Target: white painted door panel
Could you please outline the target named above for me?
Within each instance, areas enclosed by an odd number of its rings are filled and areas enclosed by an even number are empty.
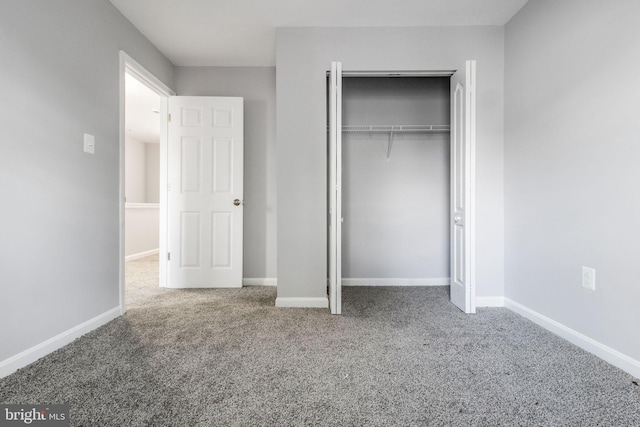
[[[474,234],[475,202],[474,188],[475,184],[475,93],[475,73],[476,65],[475,61],[466,61],[451,78],[451,269],[450,301],[466,313],[475,313],[475,238]]]
[[[341,266],[342,256],[341,252],[342,244],[342,137],[342,64],[338,62],[332,62],[329,80],[329,197],[329,291],[330,310],[332,314],[341,314],[341,302],[342,270]]]
[[[228,287],[242,287],[243,189],[243,99],[228,97],[169,97],[168,160],[168,236],[169,240],[168,287],[175,288]]]

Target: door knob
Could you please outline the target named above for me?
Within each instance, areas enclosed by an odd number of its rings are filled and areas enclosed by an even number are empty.
[[[460,216],[454,216],[454,222],[456,223],[460,222],[461,218]]]
[[[234,205],[237,206],[238,206],[242,203],[240,199],[235,199],[233,202]]]

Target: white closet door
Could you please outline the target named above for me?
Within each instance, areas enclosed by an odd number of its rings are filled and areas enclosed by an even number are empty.
[[[243,247],[243,98],[227,97],[180,97],[169,97],[169,108],[170,118],[168,136],[168,177],[169,181],[168,198],[168,248],[169,252],[168,271],[168,287],[175,288],[242,287]]]
[[[341,303],[342,269],[341,265],[342,253],[342,133],[342,64],[338,62],[332,62],[329,83],[329,102],[330,106],[329,117],[329,173],[330,177],[329,188],[329,279],[329,293],[330,309],[332,314],[341,314]]]
[[[451,266],[450,270],[451,277],[450,294],[451,302],[466,313],[475,313],[475,238],[474,234],[475,202],[475,137],[476,107],[476,65],[475,61],[466,61],[451,78]]]

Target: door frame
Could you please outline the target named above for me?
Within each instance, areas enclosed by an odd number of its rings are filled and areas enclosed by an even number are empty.
[[[469,271],[471,309],[470,313],[475,313],[475,278],[476,271],[475,252],[476,218],[476,194],[475,190],[476,156],[476,138],[473,138],[471,142],[469,163],[466,165],[465,172],[472,178],[468,190],[471,200],[468,208],[469,212],[469,228],[471,251],[470,267]],[[450,70],[403,70],[395,71],[391,70],[379,71],[341,70],[339,78],[362,77],[446,77],[451,78],[458,70],[454,69]],[[332,176],[335,169],[328,168],[330,175],[327,181],[331,187],[330,183],[337,182],[336,177]],[[328,260],[329,264],[328,270],[330,275],[336,270],[332,265],[332,256],[330,255]],[[329,248],[328,255],[336,251],[331,246],[332,239],[328,238]],[[328,111],[328,122],[329,132],[331,132],[330,125],[330,118],[331,112]],[[327,71],[328,81],[331,82],[331,71]],[[329,198],[334,192],[328,187]],[[454,236],[450,234],[449,240],[451,245]],[[333,162],[330,151],[328,162]],[[453,184],[450,181],[449,187],[450,193]],[[454,220],[450,211],[450,222]],[[329,228],[327,225],[327,233],[332,233]],[[331,93],[328,91],[326,96],[330,97]],[[331,99],[327,99],[327,103],[331,103]],[[475,130],[475,120],[473,126]],[[450,273],[450,283],[451,281],[451,271]]]
[[[342,64],[338,62],[332,62],[328,80],[329,112],[328,123],[329,133],[329,200],[329,306],[331,314],[341,314],[342,284],[342,270],[341,266],[342,248],[342,77]]]
[[[124,51],[120,49],[119,56],[119,301],[121,314],[125,314],[125,180],[125,104],[126,100],[125,83],[125,74],[129,73],[161,97],[160,120],[160,170],[159,215],[159,277],[160,287],[166,287],[167,263],[166,257],[167,249],[167,172],[168,168],[167,147],[167,113],[168,97],[174,96],[175,92]]]

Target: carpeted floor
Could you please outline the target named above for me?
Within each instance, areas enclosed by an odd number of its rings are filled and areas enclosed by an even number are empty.
[[[126,283],[125,290],[125,304],[127,309],[140,307],[144,305],[145,300],[168,291],[169,290],[159,287],[159,262],[158,255],[157,254],[131,261],[125,263],[125,279]]]
[[[0,380],[0,403],[69,403],[72,425],[93,426],[411,426],[640,426],[640,389],[637,380],[504,308],[480,309],[477,315],[465,315],[449,303],[447,287],[399,288],[343,288],[343,316],[333,316],[321,309],[281,309],[274,307],[276,288],[254,287],[232,290],[161,290],[156,287],[136,289],[140,284],[128,287],[128,313],[12,375]],[[137,267],[153,277],[153,262],[143,261]]]

